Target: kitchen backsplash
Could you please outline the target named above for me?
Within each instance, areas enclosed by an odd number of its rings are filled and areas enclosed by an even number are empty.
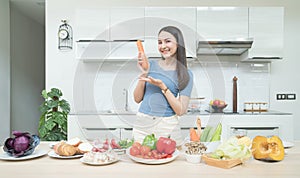
[[[244,102],[265,102],[269,103],[269,96],[270,64],[266,63],[260,63],[256,64],[250,63],[240,63],[240,56],[220,56],[212,61],[210,56],[201,56],[198,60],[189,62],[189,67],[192,71],[194,75],[194,86],[191,97],[205,97],[205,99],[201,105],[201,110],[208,109],[208,104],[211,99],[218,98],[224,100],[228,103],[226,110],[231,111],[232,107],[232,101],[233,85],[232,80],[235,75],[238,79],[237,83],[238,89],[238,110],[243,110],[244,106]],[[130,110],[137,111],[139,105],[134,102],[133,97],[133,92],[138,79],[139,71],[134,60],[121,62],[108,62],[106,61],[102,63],[82,63],[86,68],[80,72],[86,73],[83,75],[91,79],[84,79],[83,83],[87,81],[91,81],[94,83],[90,85],[93,93],[83,91],[83,101],[80,105],[80,110],[87,112],[93,112],[107,110],[124,110],[126,106],[126,100],[128,100],[128,109]],[[98,64],[98,68],[94,66]]]

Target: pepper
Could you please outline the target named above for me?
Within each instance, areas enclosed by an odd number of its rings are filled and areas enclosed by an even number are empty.
[[[157,139],[156,138],[154,134],[150,134],[152,135],[147,135],[144,139],[142,145],[144,145],[150,147],[151,150],[155,150],[156,148]]]
[[[172,154],[174,151],[175,153],[176,147],[176,141],[175,141],[170,138],[162,137],[161,136],[157,142],[156,146],[157,150],[159,153]]]

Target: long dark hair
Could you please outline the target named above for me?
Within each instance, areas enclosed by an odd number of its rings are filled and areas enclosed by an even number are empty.
[[[177,42],[177,63],[176,67],[178,82],[178,86],[179,90],[183,90],[187,85],[189,81],[189,76],[187,68],[187,64],[186,55],[185,45],[182,33],[177,27],[171,26],[165,26],[167,27],[163,27],[159,32],[159,34],[163,31],[167,32],[173,35],[175,38]]]

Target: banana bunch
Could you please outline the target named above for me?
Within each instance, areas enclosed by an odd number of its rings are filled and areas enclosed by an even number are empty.
[[[200,141],[203,142],[209,142],[220,141],[221,139],[222,128],[222,124],[220,123],[216,126],[218,127],[213,127],[209,125],[206,126],[201,135]]]

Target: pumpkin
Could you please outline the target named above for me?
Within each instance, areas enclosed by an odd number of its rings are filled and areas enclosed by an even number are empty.
[[[259,160],[274,161],[280,161],[284,159],[284,148],[283,144],[281,140],[278,136],[273,136],[268,138],[264,136],[257,136],[253,139],[252,144],[252,153],[254,158]]]

